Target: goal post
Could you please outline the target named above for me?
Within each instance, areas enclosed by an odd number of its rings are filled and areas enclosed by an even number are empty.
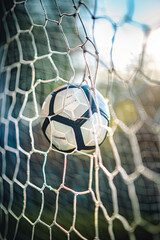
[[[83,239],[138,240],[142,238],[150,240],[158,240],[160,236],[160,99],[160,52],[159,5],[156,1],[144,3],[135,0],[119,1],[86,1],[70,0],[66,1],[56,0],[1,0],[0,5],[0,32],[0,178],[0,240],[20,240]],[[111,117],[108,127],[106,124],[107,137],[99,147],[98,138],[92,119],[92,135],[94,135],[95,147],[92,151],[80,151],[77,146],[72,152],[65,152],[58,149],[46,138],[42,129],[43,115],[42,107],[47,96],[62,85],[77,87],[82,91],[85,83],[89,88],[88,99],[89,105],[94,98],[97,113],[99,114],[97,90],[101,93],[109,107]],[[89,108],[91,114],[91,106]]]

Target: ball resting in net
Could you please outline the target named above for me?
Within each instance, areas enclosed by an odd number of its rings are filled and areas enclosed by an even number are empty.
[[[107,103],[101,94],[97,90],[97,100],[98,104],[96,104],[96,100],[92,93],[91,94],[90,89],[87,85],[77,86],[65,85],[53,91],[46,99],[42,107],[42,115],[45,116],[42,122],[42,130],[45,136],[52,146],[61,151],[66,152],[71,152],[75,150],[81,151],[82,150],[91,150],[96,148],[96,144],[100,145],[104,140],[107,134],[107,128],[109,123],[110,117],[109,111]]]

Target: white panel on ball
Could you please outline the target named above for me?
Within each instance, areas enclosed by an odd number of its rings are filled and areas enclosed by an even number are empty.
[[[51,122],[48,126],[46,130],[46,134],[49,139],[51,139],[52,136],[52,145],[53,143],[55,147],[59,149],[60,147],[63,150],[69,149],[68,150],[76,148],[76,144],[75,135],[73,129],[71,127],[61,123],[55,121],[51,121]],[[51,125],[51,129],[50,127]]]
[[[96,140],[97,138],[98,144],[101,144],[104,139],[107,132],[106,128],[104,127],[108,125],[107,121],[104,117],[100,115],[98,117],[98,113],[95,113],[81,126],[81,130],[84,143],[87,146],[95,146]]]
[[[59,113],[59,115],[64,116],[66,115],[73,120],[76,120],[82,116],[89,108],[89,104],[88,100],[86,96],[81,89],[75,88],[70,88],[59,92],[56,96],[54,106],[54,112],[55,114]]]

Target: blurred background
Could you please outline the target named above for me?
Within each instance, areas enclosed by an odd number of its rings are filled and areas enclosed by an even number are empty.
[[[34,0],[21,1],[15,0],[2,0],[0,4],[1,27],[0,44],[0,59],[1,63],[0,82],[0,239],[33,240],[46,239],[107,239],[116,240],[137,239],[156,240],[160,239],[160,139],[160,0],[122,0],[68,1]],[[51,149],[41,130],[41,109],[46,96],[56,88],[66,83],[79,84],[83,82],[98,89],[109,102],[111,117],[109,134],[99,149],[92,154],[75,153],[66,155]]]

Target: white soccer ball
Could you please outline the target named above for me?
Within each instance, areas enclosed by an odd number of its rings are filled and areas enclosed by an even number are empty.
[[[42,122],[42,130],[47,140],[51,143],[53,147],[61,151],[66,152],[71,152],[74,150],[83,151],[90,150],[95,148],[96,144],[100,145],[104,140],[107,134],[107,130],[106,126],[110,125],[109,124],[110,118],[109,108],[107,103],[101,94],[96,90],[97,104],[93,93],[90,88],[86,85],[78,86],[65,85],[55,90],[46,98],[42,107],[42,112],[43,116],[45,116]]]

